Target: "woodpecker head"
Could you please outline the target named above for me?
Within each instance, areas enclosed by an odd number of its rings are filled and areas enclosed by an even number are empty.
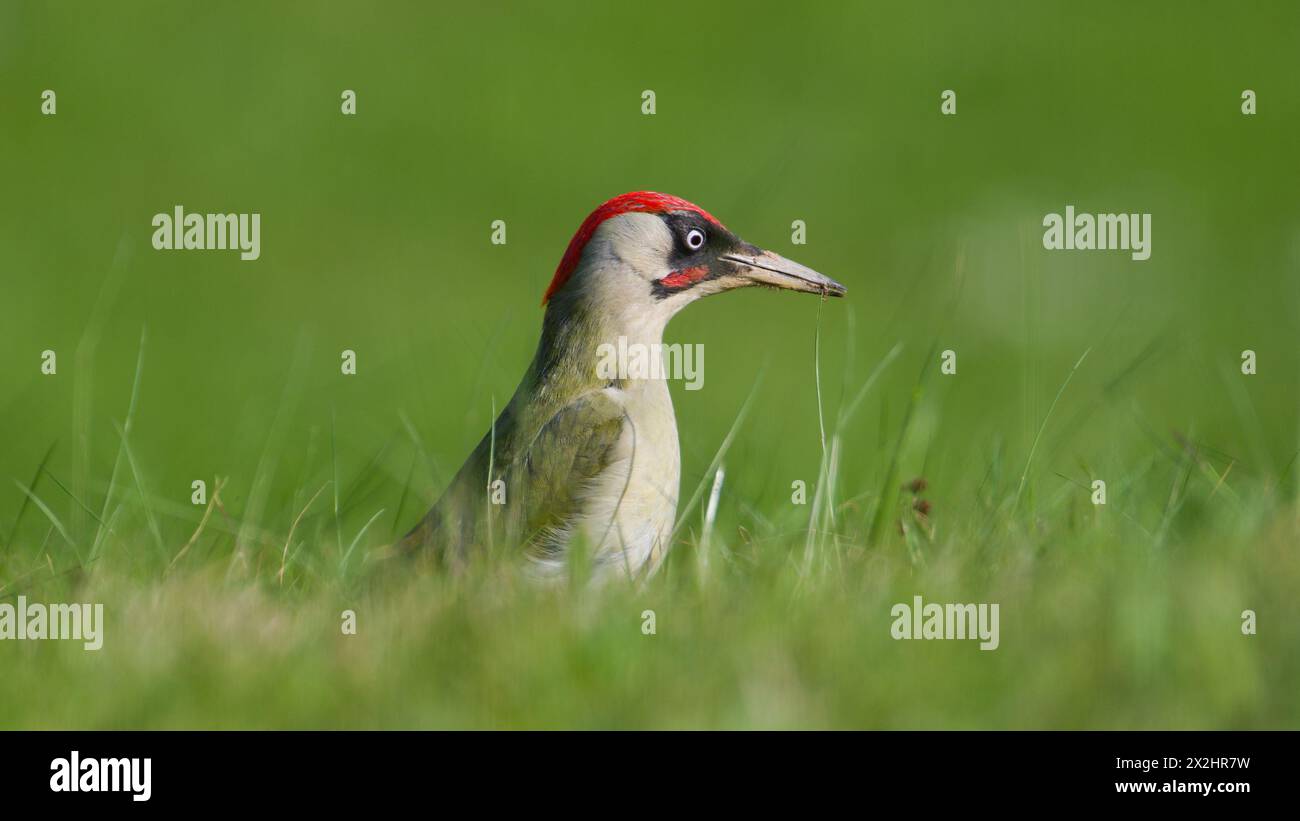
[[[741,287],[762,286],[841,297],[847,291],[843,285],[802,265],[743,241],[702,208],[672,195],[643,191],[621,195],[602,204],[586,218],[569,244],[542,302],[550,310],[571,308],[576,304],[665,322],[679,309],[701,297]]]

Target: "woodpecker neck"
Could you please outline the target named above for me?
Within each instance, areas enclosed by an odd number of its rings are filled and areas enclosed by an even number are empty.
[[[566,293],[554,295],[547,308],[534,367],[537,380],[549,383],[558,381],[582,389],[602,387],[609,383],[597,373],[601,344],[619,345],[622,338],[627,344],[660,345],[667,322],[675,312],[674,307],[652,300],[648,295],[638,299],[601,298],[601,294],[584,293],[566,289]]]
[[[671,238],[660,219],[637,214],[641,218],[612,221],[589,242],[567,283],[551,296],[546,309],[541,340],[534,365],[535,376],[543,387],[565,385],[580,390],[606,386],[611,381],[598,373],[601,345],[661,345],[665,327],[672,316],[692,298],[686,294],[663,298],[654,293],[652,283],[662,272],[662,250],[656,251],[653,243]]]

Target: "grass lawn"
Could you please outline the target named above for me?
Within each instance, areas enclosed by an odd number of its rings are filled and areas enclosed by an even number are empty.
[[[1300,19],[1291,2],[1192,10],[1177,4],[772,4],[659,3],[651,14],[629,7],[317,4],[15,3],[0,14],[0,603],[102,602],[103,648],[67,641],[0,641],[0,728],[686,728],[1300,728],[1300,207],[1294,175],[1300,99],[1293,61]],[[672,386],[683,455],[678,528],[666,566],[646,585],[589,587],[579,561],[564,585],[524,584],[507,556],[448,576],[381,558],[437,497],[514,390],[538,343],[541,295],[581,218],[607,197],[644,188],[696,201],[744,237],[844,282],[844,301],[752,289],[703,300],[672,321],[666,339],[706,349],[702,390]],[[151,218],[174,210],[261,214],[260,252],[154,250]],[[1043,218],[1066,211],[1150,214],[1150,256],[1044,248]],[[894,640],[893,608],[930,601],[998,605],[999,642]],[[42,90],[57,92],[57,113],[41,114]],[[1245,89],[1258,95],[1257,114],[1242,113]],[[657,112],[642,114],[643,91],[656,91]]]

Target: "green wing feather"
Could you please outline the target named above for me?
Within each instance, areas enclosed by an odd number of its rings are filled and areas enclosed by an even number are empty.
[[[623,406],[602,390],[583,394],[553,414],[527,442],[521,441],[518,420],[508,406],[492,430],[484,437],[434,507],[400,543],[399,551],[431,549],[445,557],[461,559],[491,541],[494,545],[518,547],[531,542],[543,555],[560,553],[564,545],[553,538],[563,532],[565,524],[581,513],[578,509],[582,491],[618,457],[618,445],[627,421]],[[489,475],[505,480],[505,505],[492,505]]]

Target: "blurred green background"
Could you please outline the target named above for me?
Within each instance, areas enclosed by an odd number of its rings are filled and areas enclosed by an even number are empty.
[[[1300,199],[1296,195],[1300,12],[1294,4],[744,3],[573,4],[569,3],[2,3],[0,17],[0,596],[100,596],[111,616],[106,647],[97,657],[53,645],[0,643],[0,725],[26,726],[1298,726],[1297,610],[1296,469],[1300,391]],[[522,594],[504,614],[478,603],[411,616],[392,601],[468,596],[435,581],[378,597],[336,561],[355,537],[366,553],[414,523],[511,395],[536,346],[542,294],[573,230],[605,198],[644,187],[692,199],[744,237],[838,278],[850,297],[831,303],[755,289],[695,304],[669,326],[668,341],[705,345],[705,389],[674,392],[683,452],[683,501],[701,480],[751,390],[754,403],[728,452],[716,537],[760,551],[711,579],[680,582],[697,546],[688,532],[656,588],[592,604]],[[828,424],[895,343],[903,346],[842,432],[834,539],[850,564],[827,563],[811,596],[785,560],[803,549],[808,513],[790,506],[791,481],[818,482],[822,453],[813,367],[820,313],[822,398]],[[889,603],[911,597],[1003,601],[1003,651],[885,641]],[[1042,250],[1042,216],[1069,205],[1080,211],[1152,213],[1152,257]],[[262,256],[152,250],[150,218],[180,204],[192,212],[260,212]],[[246,636],[182,630],[202,599],[294,625],[250,660]],[[892,528],[896,484],[920,473],[928,479],[934,531],[920,548]],[[669,596],[691,631],[660,638],[681,652],[638,655],[640,596]],[[365,650],[336,648],[332,606],[371,600],[391,634],[363,636]],[[214,522],[175,564],[204,511],[190,504],[191,481],[229,477]],[[339,479],[302,521],[286,587],[276,578],[289,528],[314,492]],[[690,673],[705,687],[647,704],[630,693]],[[1242,638],[1237,614],[1249,606],[1269,614],[1259,637]],[[123,423],[140,362],[127,465],[116,425]],[[519,623],[554,627],[520,651]],[[958,375],[936,374],[941,349],[957,351]],[[1087,503],[1094,478],[1110,486],[1105,509]],[[67,531],[65,539],[17,484],[32,490]],[[340,375],[341,350],[357,351],[358,375]],[[40,115],[40,92],[57,91],[57,115]],[[357,116],[339,113],[342,90],[357,91]],[[58,375],[40,375],[44,349],[58,352]],[[1242,350],[1257,351],[1258,374],[1239,373]],[[940,115],[942,90],[957,92],[957,115]],[[508,244],[489,243],[494,219],[508,222]],[[1241,114],[1242,89],[1258,93],[1258,114]],[[807,245],[790,245],[794,219],[807,222]],[[120,687],[115,697],[87,697],[94,681]],[[1053,410],[1052,401],[1083,352],[1090,351]],[[640,113],[644,89],[657,92],[657,114]],[[121,511],[104,541],[100,510]]]

